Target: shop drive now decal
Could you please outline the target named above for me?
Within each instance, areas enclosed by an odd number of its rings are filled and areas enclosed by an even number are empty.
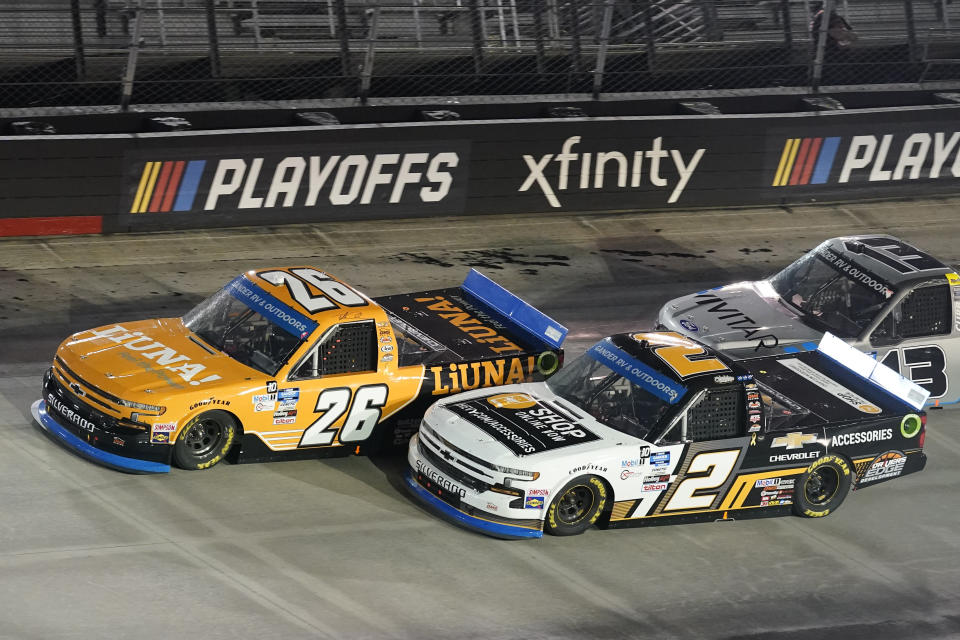
[[[372,205],[376,206],[406,204],[420,206],[448,201],[456,195],[462,199],[465,178],[458,173],[466,171],[466,153],[460,149],[400,153],[366,153],[311,155],[266,154],[257,156],[223,158],[148,160],[138,164],[128,212],[132,214],[200,211],[215,212],[311,207]]]
[[[784,142],[772,183],[776,187],[856,182],[888,182],[906,180],[950,178],[960,178],[960,132],[923,132],[907,134],[860,135],[856,136],[789,138]]]

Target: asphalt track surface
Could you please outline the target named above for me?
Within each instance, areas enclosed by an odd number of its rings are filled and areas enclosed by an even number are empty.
[[[654,214],[524,216],[358,223],[128,236],[0,241],[0,609],[0,639],[333,638],[776,638],[960,638],[960,410],[932,411],[925,445],[930,460],[924,472],[852,494],[837,512],[824,519],[785,518],[588,532],[578,537],[504,542],[457,529],[423,512],[401,489],[402,458],[359,458],[243,465],[221,464],[209,470],[153,476],[127,475],[91,464],[50,441],[32,421],[29,410],[58,342],[71,332],[110,322],[179,314],[247,268],[300,263],[321,266],[374,296],[458,283],[469,266],[476,266],[570,327],[569,357],[609,332],[650,327],[660,303],[672,296],[729,281],[765,276],[831,235],[882,230],[908,239],[950,262],[960,262],[960,199],[915,202]]]

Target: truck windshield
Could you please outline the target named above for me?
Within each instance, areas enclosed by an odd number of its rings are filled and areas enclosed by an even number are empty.
[[[771,278],[770,282],[782,300],[801,310],[811,324],[845,338],[856,338],[871,322],[883,308],[893,292],[868,274],[855,268],[844,270],[833,265],[815,250],[802,257]]]
[[[668,402],[654,395],[615,372],[600,362],[584,355],[564,367],[545,382],[553,392],[579,407],[607,426],[634,437],[645,439],[670,406]]]
[[[267,375],[274,375],[303,341],[267,317],[253,310],[246,304],[232,295],[228,286],[197,305],[182,318],[184,325],[208,343],[238,361]]]

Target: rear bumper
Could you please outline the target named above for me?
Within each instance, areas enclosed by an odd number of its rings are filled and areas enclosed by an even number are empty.
[[[170,465],[166,463],[122,456],[99,448],[75,434],[65,426],[61,424],[52,416],[43,400],[37,400],[31,407],[31,411],[36,422],[48,433],[64,445],[83,457],[92,461],[117,470],[133,473],[164,473],[170,471]],[[89,437],[102,435],[106,438],[107,434],[97,434],[98,428],[90,432]]]
[[[444,501],[418,482],[412,471],[408,470],[404,476],[405,486],[410,493],[430,512],[450,522],[471,530],[501,539],[520,539],[539,538],[543,535],[541,521],[517,520],[513,522],[502,518],[497,521],[483,517],[483,512],[467,506],[474,513],[469,513]],[[530,523],[535,521],[536,525]]]

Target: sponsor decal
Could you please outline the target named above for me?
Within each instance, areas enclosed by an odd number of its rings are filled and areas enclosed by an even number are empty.
[[[254,284],[241,275],[237,277],[226,286],[231,295],[252,310],[274,321],[277,326],[295,337],[305,338],[315,331],[318,324],[274,297],[258,286]],[[268,393],[276,391],[276,382],[272,391],[268,385]],[[284,274],[286,272],[272,272]],[[265,272],[264,276],[270,275]]]
[[[487,509],[493,511],[498,511],[498,507],[494,504],[489,502],[485,505]]]
[[[530,489],[526,491],[526,495],[531,496],[541,496],[541,497],[549,495],[549,490],[545,489]]]
[[[436,485],[442,489],[452,493],[456,493],[462,498],[466,496],[466,489],[458,485],[445,477],[431,467],[427,465],[420,460],[416,460],[416,467],[418,472],[428,479],[431,483]]]
[[[766,478],[756,480],[754,486],[758,488],[763,487],[778,487],[780,483],[780,478]]]
[[[514,393],[510,394],[500,394],[486,397],[486,401],[495,407],[516,410],[527,409],[532,407],[537,404],[535,399],[527,394],[523,393]]]
[[[760,414],[752,414],[748,416],[749,423],[750,422],[756,424],[760,423],[761,418]]]
[[[637,467],[644,464],[649,456],[649,447],[643,447],[640,458],[636,458],[621,460],[621,468],[627,468]]]
[[[714,383],[719,384],[725,384],[734,382],[735,380],[734,376],[726,375],[719,376],[714,376]]]
[[[176,429],[177,423],[173,422],[168,423],[157,423],[151,426],[151,433],[173,433]]]
[[[783,454],[770,456],[769,461],[772,463],[782,462],[803,461],[812,460],[818,458],[822,452],[818,451],[812,451],[810,452],[800,452],[789,454]]]
[[[576,473],[586,472],[590,471],[594,471],[603,473],[607,473],[607,467],[604,467],[591,463],[582,465],[575,467],[568,472],[568,475],[572,475]]]
[[[888,451],[875,459],[865,471],[858,484],[864,484],[896,477],[901,475],[907,459],[905,455],[898,451]]]
[[[545,500],[541,497],[535,496],[529,496],[525,498],[524,507],[528,509],[543,509]]]
[[[390,354],[385,354],[387,355],[383,355],[380,359],[381,362],[392,362],[394,359],[394,355]]]
[[[802,449],[805,445],[818,442],[816,434],[804,434],[800,432],[792,432],[782,436],[774,438],[771,445],[772,448],[786,447],[787,450]]]
[[[916,132],[891,134],[831,137],[788,138],[784,143],[772,184],[777,187],[832,183],[895,182],[905,180],[951,178],[960,177],[959,132]],[[832,171],[838,158],[843,158],[836,173]]]
[[[184,381],[194,386],[222,379],[218,374],[206,375],[197,379],[206,370],[206,366],[190,361],[189,356],[180,354],[175,350],[137,331],[132,332],[118,324],[106,329],[91,329],[90,333],[98,338],[107,339],[138,354],[139,358],[125,352],[121,352],[121,356],[163,379],[169,385],[176,388],[183,388],[170,374],[175,374]]]
[[[297,402],[300,396],[300,392],[299,388],[289,388],[285,389],[282,389],[277,392],[276,399],[281,402],[288,401]]]
[[[189,410],[193,410],[200,407],[212,405],[229,406],[231,401],[227,400],[223,400],[211,398],[210,399],[202,400],[194,403],[190,405]]]
[[[638,470],[628,469],[623,469],[620,474],[621,480],[625,480],[632,477],[643,477],[643,472]]]
[[[651,465],[668,465],[670,462],[670,451],[661,451],[659,452],[655,452],[650,454],[649,461]]]
[[[864,431],[835,435],[831,439],[830,446],[847,446],[888,440],[893,438],[893,428],[880,429],[868,431]]]
[[[273,415],[273,424],[278,425],[293,424],[296,420],[297,410],[293,409],[291,410],[286,410],[276,411]]]
[[[151,444],[169,444],[170,440],[170,433],[151,433]]]
[[[671,188],[666,203],[674,203],[678,201],[704,154],[706,149],[698,148],[686,159],[679,149],[663,149],[663,137],[654,138],[646,150],[572,152],[581,142],[581,136],[572,136],[561,142],[559,154],[548,153],[538,158],[531,155],[522,155],[529,174],[517,190],[524,193],[536,185],[552,208],[562,207],[558,193],[576,190],[583,191],[621,189],[650,189],[641,183],[645,181],[655,188]]]
[[[730,329],[742,332],[744,340],[757,341],[754,351],[764,348],[776,348],[779,344],[779,339],[775,334],[769,333],[758,335],[764,329],[754,320],[721,298],[713,291],[706,291],[694,295],[694,302],[705,309],[704,311],[714,315]]]
[[[595,344],[585,354],[600,362],[629,380],[671,404],[678,402],[686,392],[686,388],[646,365],[609,342],[605,340]]]
[[[278,409],[274,401],[266,401],[264,402],[258,402],[254,404],[254,412],[272,412]]]
[[[527,455],[580,443],[597,440],[598,436],[581,425],[543,405],[535,403],[529,406],[530,398],[525,394],[496,394],[487,397],[450,404],[447,408],[493,437],[517,455]]]
[[[49,393],[47,395],[47,403],[65,418],[78,427],[89,432],[93,432],[95,427],[94,423],[84,418],[53,395]]]
[[[414,298],[414,301],[423,304],[426,311],[444,320],[454,327],[470,336],[475,343],[490,345],[489,349],[496,354],[502,354],[524,350],[511,340],[501,335],[506,326],[501,322],[462,298],[454,295],[448,296],[438,295],[433,297]]]
[[[826,375],[796,358],[785,358],[777,361],[783,366],[793,371],[843,402],[863,413],[872,414],[880,413],[881,409],[858,394],[850,390]]]
[[[699,329],[697,325],[691,321],[686,319],[679,320],[679,325],[684,329],[691,332],[695,333],[699,331]]]
[[[355,153],[347,155],[285,155],[274,153],[246,157],[161,160],[133,164],[135,173],[131,177],[131,214],[147,213],[232,212],[239,210],[266,210],[299,207],[319,210],[343,206],[425,205],[444,202],[453,193],[458,176],[466,170],[458,150],[449,150],[407,153],[359,153],[365,145],[351,145]]]
[[[113,443],[115,446],[124,447],[126,443],[125,440],[119,437],[114,436],[113,439]]]
[[[670,483],[663,482],[659,482],[653,483],[645,481],[644,482],[641,488],[641,492],[654,492],[663,491],[667,489]]]
[[[826,261],[830,266],[850,279],[859,283],[884,295],[885,298],[890,298],[893,294],[893,290],[889,285],[855,263],[842,256],[838,255],[826,247],[824,247],[818,250],[818,255]]]
[[[747,405],[749,409],[760,409],[760,405],[759,401],[749,401]]]
[[[268,394],[276,394],[278,390],[278,383],[275,381],[268,381],[266,384],[266,389]]]
[[[499,386],[531,381],[537,369],[535,356],[503,358],[488,361],[465,363],[450,363],[449,365],[431,366],[429,370],[433,377],[433,388],[432,395],[446,395],[484,387]]]

